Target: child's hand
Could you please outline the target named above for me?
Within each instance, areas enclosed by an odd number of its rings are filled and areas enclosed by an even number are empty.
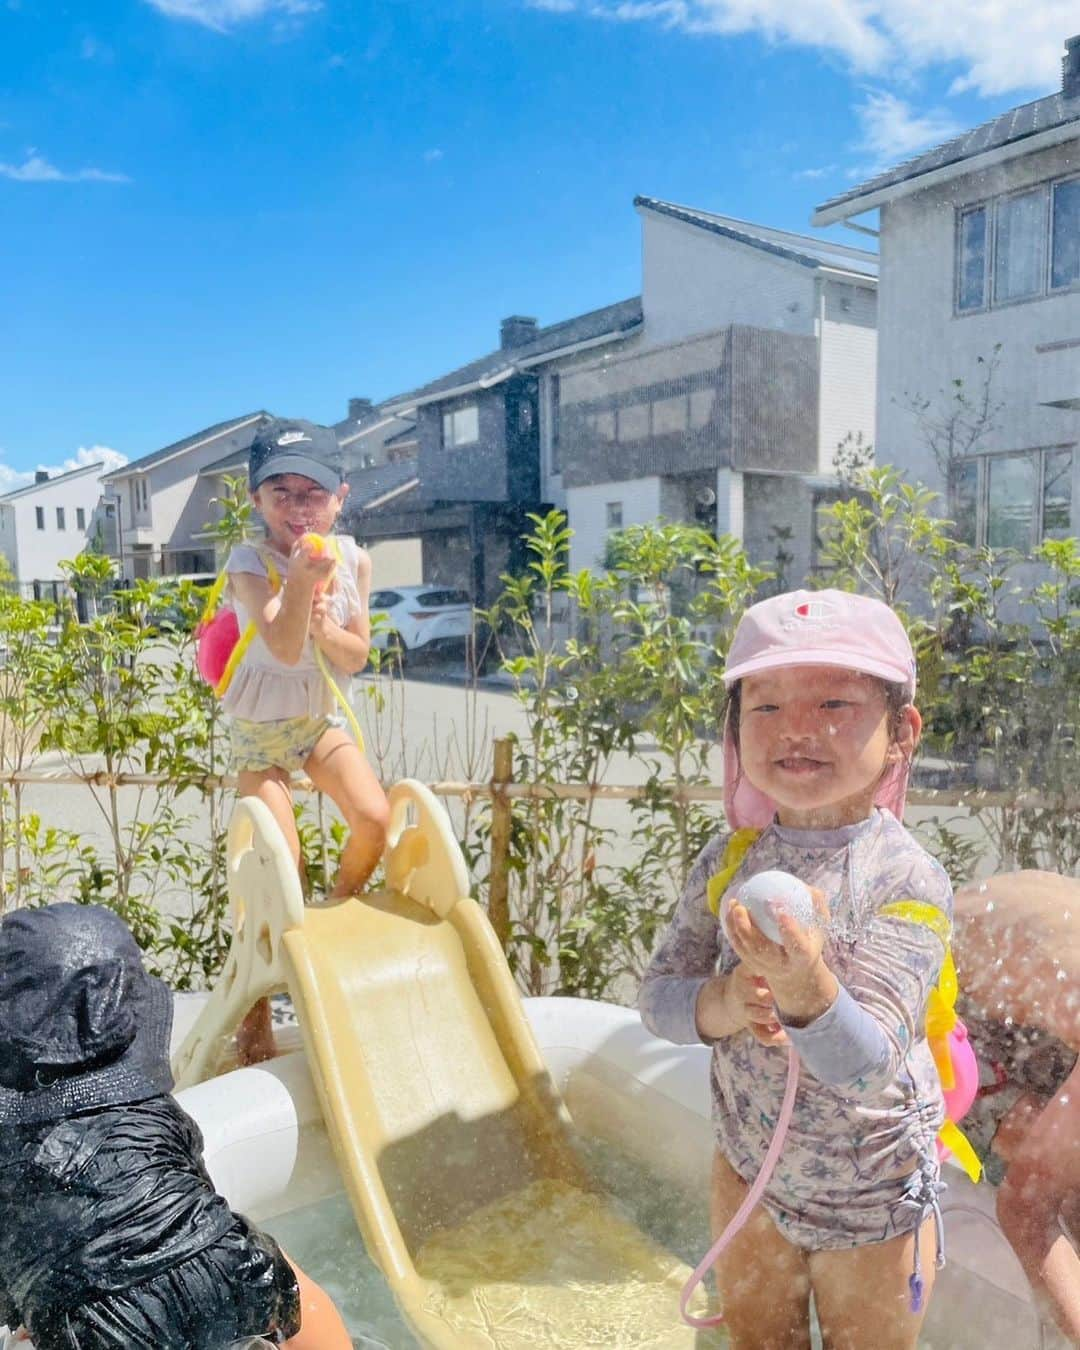
[[[325,642],[337,626],[334,620],[330,617],[326,592],[320,588],[313,595],[309,627],[309,635],[317,642]]]
[[[336,560],[332,552],[327,548],[316,554],[312,544],[303,536],[294,545],[289,558],[288,578],[290,582],[296,581],[313,589],[320,586],[325,588],[332,576],[336,566]]]
[[[740,965],[727,975],[714,977],[706,981],[699,994],[695,1014],[697,1030],[707,1040],[721,1039],[747,1029],[763,1045],[778,1045],[786,1043],[786,1037],[778,1022],[773,998],[765,980]]]
[[[735,900],[727,909],[727,933],[733,949],[748,969],[766,980],[778,1006],[786,1010],[803,1006],[809,991],[818,989],[824,965],[822,957],[829,914],[826,898],[820,890],[812,888],[815,908],[822,923],[805,928],[784,911],[778,913],[777,920],[783,943],[774,943],[753,923],[747,908]]]
[[[757,1041],[766,1046],[786,1045],[787,1038],[779,1022],[772,993],[766,980],[740,963],[726,978],[725,996],[734,1014]]]

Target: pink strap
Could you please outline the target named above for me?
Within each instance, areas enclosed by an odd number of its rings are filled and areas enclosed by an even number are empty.
[[[709,1318],[697,1318],[686,1310],[692,1294],[721,1254],[745,1224],[765,1189],[781,1153],[793,1113],[801,1063],[793,1046],[788,1053],[788,1069],[785,1091],[773,1136],[760,1170],[741,1206],[699,1264],[683,1288],[680,1300],[680,1310],[683,1320],[691,1326],[705,1328],[721,1324],[724,1320],[723,1312]]]

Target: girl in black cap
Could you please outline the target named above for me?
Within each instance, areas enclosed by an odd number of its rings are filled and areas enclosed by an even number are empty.
[[[257,1335],[295,1350],[348,1350],[352,1343],[330,1298],[287,1259],[274,1240],[232,1210],[214,1188],[202,1162],[202,1137],[195,1123],[172,1098],[168,1053],[173,1004],[167,986],[144,971],[138,946],[120,918],[104,907],[58,904],[10,913],[0,920],[0,1323],[27,1328],[38,1350],[221,1350],[240,1339]]]
[[[267,533],[261,545],[236,545],[226,564],[230,598],[242,629],[253,624],[254,636],[221,699],[229,719],[232,759],[240,796],[256,796],[270,808],[299,866],[301,849],[293,811],[291,775],[302,772],[339,807],[349,831],[331,895],[341,897],[360,892],[382,855],[389,815],[387,797],[339,707],[348,700],[350,678],[366,666],[370,647],[371,558],[350,536],[334,536],[332,549],[314,550],[310,537],[331,534],[349,489],[342,477],[340,448],[334,430],[304,420],[273,419],[256,433],[249,454],[249,486]],[[264,999],[248,1014],[237,1038],[241,1061],[250,1064],[274,1055],[269,1006]]]

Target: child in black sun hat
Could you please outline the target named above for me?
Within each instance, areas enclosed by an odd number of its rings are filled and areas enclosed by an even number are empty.
[[[26,1328],[38,1350],[219,1350],[258,1335],[296,1350],[347,1350],[352,1344],[330,1297],[290,1262],[272,1238],[231,1210],[204,1170],[200,1129],[173,1098],[168,1054],[173,1005],[168,987],[144,970],[139,949],[123,920],[106,908],[65,903],[9,913],[0,922],[0,1323]]]

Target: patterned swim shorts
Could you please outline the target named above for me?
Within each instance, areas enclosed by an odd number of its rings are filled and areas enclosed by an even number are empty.
[[[229,721],[231,745],[230,770],[234,773],[246,771],[257,772],[277,767],[293,773],[300,772],[326,730],[344,725],[343,719],[328,715],[319,717],[303,716],[260,722],[234,718]]]

